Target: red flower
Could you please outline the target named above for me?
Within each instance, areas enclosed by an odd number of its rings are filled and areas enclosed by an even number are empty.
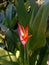
[[[25,29],[24,29],[23,25],[22,28],[19,23],[18,25],[18,31],[20,38],[21,43],[25,46],[27,41],[32,35],[28,35],[28,24]]]

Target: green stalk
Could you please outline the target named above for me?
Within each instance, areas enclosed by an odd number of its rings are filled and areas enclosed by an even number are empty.
[[[26,46],[24,46],[24,65],[26,65]]]

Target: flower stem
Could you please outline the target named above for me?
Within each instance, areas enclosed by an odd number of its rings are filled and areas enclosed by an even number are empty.
[[[26,65],[26,46],[24,46],[24,65]]]

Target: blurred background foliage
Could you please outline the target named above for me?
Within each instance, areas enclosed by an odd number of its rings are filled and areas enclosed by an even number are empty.
[[[26,27],[27,23],[28,24],[29,30],[29,34],[32,34],[32,37],[28,40],[27,44],[26,49],[27,52],[25,53],[27,54],[26,59],[26,65],[46,65],[47,61],[48,61],[49,51],[49,0],[0,0],[0,65],[23,65],[24,61],[24,50],[23,46],[20,41],[19,38],[17,29],[18,23],[19,23],[25,27]]]

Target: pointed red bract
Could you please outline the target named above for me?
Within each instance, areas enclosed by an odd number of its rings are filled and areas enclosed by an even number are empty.
[[[25,29],[24,29],[23,25],[22,28],[19,23],[18,25],[18,31],[20,38],[21,43],[25,46],[26,46],[26,44],[27,40],[33,35],[28,35],[28,24]]]

